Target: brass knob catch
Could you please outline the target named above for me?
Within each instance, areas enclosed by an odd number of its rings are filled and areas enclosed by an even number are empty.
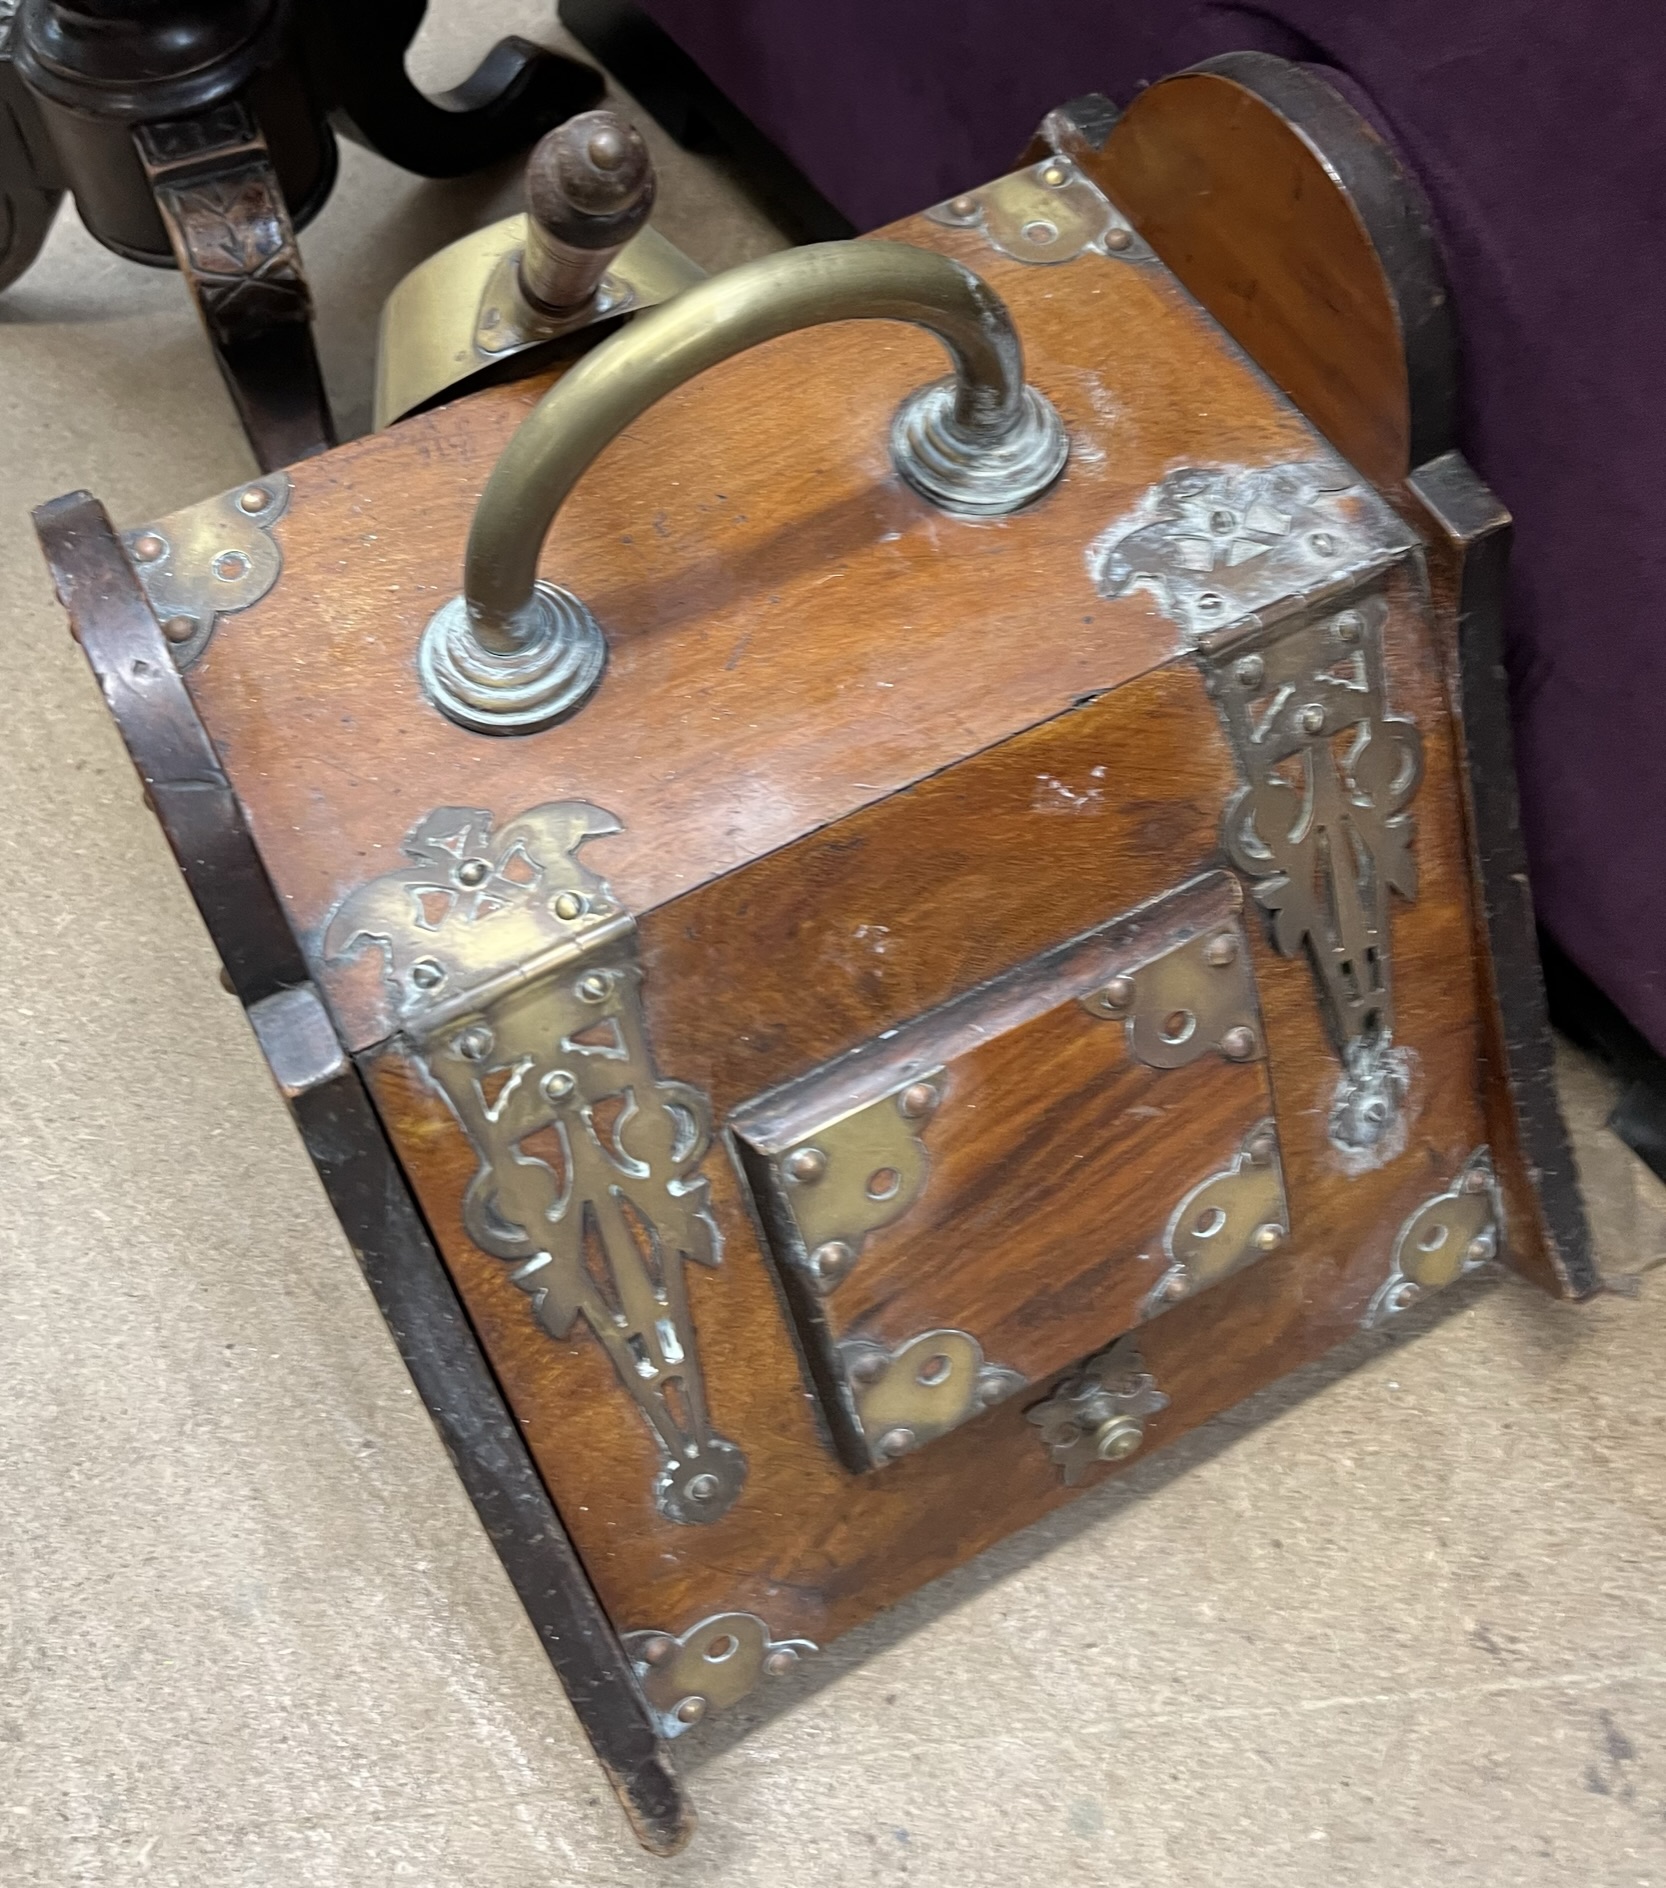
[[[504,448],[477,507],[467,547],[464,590],[430,619],[418,653],[425,691],[446,716],[479,733],[525,733],[550,726],[579,709],[599,682],[607,651],[603,633],[586,606],[570,592],[536,578],[541,548],[568,493],[607,443],[658,400],[699,373],[754,346],[805,327],[864,317],[911,322],[938,336],[954,373],[907,396],[891,424],[891,457],[900,476],[929,502],[950,513],[987,517],[1013,512],[1046,492],[1064,469],[1070,443],[1053,405],[1024,382],[1021,346],[1005,304],[979,276],[947,256],[901,244],[866,240],[815,245],[771,255],[688,289],[591,352],[547,393]]]

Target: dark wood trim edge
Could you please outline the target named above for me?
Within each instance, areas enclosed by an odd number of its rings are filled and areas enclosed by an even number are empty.
[[[459,1301],[358,1072],[350,1066],[335,1078],[290,1098],[293,1116],[407,1368],[641,1844],[658,1855],[675,1854],[693,1833],[694,1816],[638,1688],[633,1670],[582,1567]],[[108,515],[92,495],[78,491],[38,507],[33,518],[57,590],[235,990],[246,1006],[307,980],[305,964],[208,735]]]
[[[1285,119],[1314,153],[1345,196],[1378,255],[1397,315],[1406,364],[1409,407],[1409,465],[1417,467],[1454,447],[1458,381],[1458,349],[1449,296],[1428,202],[1416,178],[1380,132],[1339,92],[1311,69],[1267,53],[1245,51],[1222,54],[1176,75],[1209,74],[1224,78],[1257,96]]]
[[[1503,646],[1504,583],[1512,528],[1510,514],[1459,453],[1451,450],[1415,469],[1405,488],[1457,564],[1457,635],[1450,676],[1464,752],[1464,786],[1473,883],[1481,914],[1494,1052],[1502,1064],[1494,1090],[1507,1096],[1515,1147],[1494,1147],[1502,1176],[1514,1156],[1524,1171],[1550,1276],[1532,1267],[1539,1282],[1569,1298],[1585,1298],[1601,1288],[1573,1154],[1555,1087],[1552,1040],[1522,830]]]

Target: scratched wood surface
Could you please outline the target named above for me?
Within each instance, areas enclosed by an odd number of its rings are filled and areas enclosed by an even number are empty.
[[[1220,814],[1240,778],[1199,675],[1148,598],[1099,599],[1086,566],[1087,546],[1176,464],[1268,463],[1310,455],[1314,433],[1157,268],[1092,257],[1046,269],[1004,261],[975,234],[917,221],[891,232],[971,261],[1010,299],[1036,380],[1060,406],[1076,447],[1065,481],[1029,513],[971,526],[928,511],[890,474],[882,442],[897,398],[940,368],[932,342],[889,325],[855,324],[776,342],[681,389],[611,446],[574,493],[542,566],[590,600],[612,639],[611,673],[594,702],[565,728],[507,743],[463,734],[424,705],[412,664],[422,622],[456,587],[473,499],[534,389],[496,389],[296,468],[281,582],[260,606],[224,622],[190,682],[297,930],[309,946],[342,894],[398,862],[400,838],[436,805],[477,805],[502,818],[549,799],[588,798],[622,817],[627,830],[586,850],[639,920],[648,1029],[660,1070],[709,1094],[716,1116],[1219,865]],[[825,1641],[1070,1497],[1023,1413],[1046,1383],[880,1472],[852,1473],[834,1451],[736,1165],[721,1141],[704,1162],[725,1257],[689,1280],[714,1422],[750,1462],[740,1501],[711,1527],[676,1526],[651,1505],[657,1451],[593,1337],[548,1338],[505,1265],[471,1244],[459,1213],[477,1161],[440,1096],[386,1030],[373,952],[350,974],[319,964],[500,1381],[604,1603],[620,1627],[683,1628],[729,1608],[760,1612],[774,1632]],[[1265,1078],[1279,1123],[1293,1233],[1288,1246],[1142,1328],[1141,1347],[1171,1404],[1150,1426],[1155,1447],[1348,1335],[1386,1274],[1396,1232],[1485,1139],[1466,855],[1440,661],[1411,569],[1394,578],[1389,701],[1423,729],[1428,770],[1415,804],[1421,896],[1393,909],[1398,1029],[1416,1069],[1403,1148],[1352,1172],[1325,1134],[1339,1067],[1309,969],[1249,931],[1268,1044]],[[1220,1163],[1220,1149],[1175,1114],[1137,1156],[1148,1187],[1167,1174],[1175,1200]],[[1040,1294],[1048,1283],[1033,1253],[1017,1266]]]
[[[1239,935],[1237,881],[1216,874],[1019,968],[733,1115],[733,1131],[807,1349],[836,1371],[837,1344],[853,1337],[895,1348],[926,1331],[944,1326],[976,1333],[987,1360],[1032,1382],[1107,1344],[1139,1321],[1163,1269],[1163,1234],[1176,1206],[1171,1150],[1180,1145],[1199,1176],[1228,1169],[1251,1128],[1272,1112],[1263,1063],[1235,1062],[1208,1046],[1183,1068],[1157,1068],[1132,1053],[1126,1024],[1089,1009],[1081,1000],[1183,939]],[[925,1178],[904,1212],[857,1239],[857,1261],[832,1290],[820,1290],[793,1261],[788,1213],[813,1187],[772,1181],[766,1158],[800,1142],[822,1142],[822,1125],[877,1097],[894,1139],[918,1135]],[[937,1105],[912,1128],[893,1099],[898,1083],[929,1070]],[[1261,1023],[1252,1005],[1233,1013],[1260,1037]],[[1235,967],[1206,972],[1238,985]]]
[[[606,865],[621,900],[639,913],[1170,657],[1179,639],[1143,596],[1107,602],[1095,593],[1086,548],[1176,463],[1260,464],[1311,453],[1313,434],[1158,267],[1091,255],[1046,268],[1006,260],[973,233],[914,218],[887,234],[962,257],[1009,299],[1034,381],[1055,401],[1074,440],[1062,483],[1025,513],[992,521],[952,520],[906,490],[889,466],[886,429],[902,395],[945,370],[941,349],[921,332],[890,322],[847,323],[782,338],[714,369],[651,409],[604,452],[563,509],[541,567],[585,598],[610,636],[610,669],[596,697],[568,724],[511,741],[469,734],[442,719],[420,695],[413,658],[423,623],[459,587],[465,533],[487,472],[536,389],[492,389],[292,468],[293,496],[277,528],[284,574],[260,605],[223,620],[189,683],[304,943],[344,893],[397,862],[400,839],[436,805],[480,806],[506,818],[546,799],[588,798],[624,821]],[[354,1048],[376,1040],[388,1026],[373,965],[317,966]]]
[[[661,1070],[711,1093],[720,1123],[737,1104],[1218,863],[1219,811],[1238,777],[1198,673],[1179,664],[1157,671],[648,913],[641,928],[649,1029]],[[756,1610],[777,1631],[825,1641],[1071,1497],[1023,1415],[1045,1383],[883,1470],[857,1474],[841,1465],[792,1342],[778,1275],[761,1246],[734,1162],[715,1149],[705,1165],[726,1247],[722,1265],[689,1282],[715,1425],[747,1453],[750,1477],[736,1507],[712,1527],[679,1527],[658,1517],[648,1496],[657,1455],[598,1346],[581,1331],[557,1344],[540,1332],[504,1265],[471,1246],[458,1215],[475,1159],[421,1073],[395,1048],[372,1059],[372,1081],[461,1289],[604,1602],[620,1626],[683,1628],[722,1609]],[[1141,1351],[1172,1403],[1149,1427],[1154,1448],[1349,1335],[1387,1273],[1396,1232],[1485,1139],[1464,840],[1440,670],[1410,573],[1400,575],[1389,637],[1389,701],[1423,728],[1428,771],[1415,803],[1421,895],[1393,907],[1399,1040],[1415,1059],[1405,1144],[1376,1167],[1351,1172],[1325,1133],[1338,1067],[1306,962],[1274,955],[1258,927],[1251,931],[1293,1230],[1289,1245],[1141,1328]],[[1176,1201],[1209,1167],[1180,1133],[1148,1153],[1171,1171]],[[1104,789],[1061,799],[1045,782]]]

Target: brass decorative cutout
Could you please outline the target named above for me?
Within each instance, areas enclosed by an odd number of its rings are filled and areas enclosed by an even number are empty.
[[[890,1352],[877,1343],[851,1338],[840,1345],[840,1356],[849,1385],[858,1428],[873,1465],[877,1467],[916,1450],[1024,1386],[1020,1374],[986,1363],[979,1341],[960,1330],[940,1329],[922,1333]]]
[[[284,559],[272,529],[286,509],[291,487],[288,474],[274,470],[256,480],[123,534],[123,543],[180,670],[190,668],[203,654],[221,617],[252,607],[269,593],[281,574]]]
[[[652,1629],[624,1633],[623,1644],[662,1736],[675,1737],[747,1695],[764,1677],[781,1677],[795,1668],[802,1658],[816,1654],[820,1648],[808,1639],[772,1640],[765,1621],[752,1613],[734,1612],[712,1615],[679,1635]]]
[[[1146,1369],[1133,1336],[1124,1336],[1060,1381],[1049,1398],[1025,1411],[1027,1420],[1041,1431],[1040,1439],[1067,1486],[1078,1486],[1094,1467],[1127,1459],[1143,1445],[1146,1418],[1168,1407],[1169,1400]]]
[[[581,802],[541,805],[494,831],[485,811],[446,807],[426,817],[404,843],[410,862],[350,894],[327,927],[324,955],[336,962],[372,942],[383,950],[404,1036],[456,1116],[481,1163],[462,1206],[465,1226],[477,1246],[507,1262],[545,1332],[564,1339],[581,1317],[599,1340],[656,1438],[664,1460],[652,1492],[661,1514],[684,1524],[714,1521],[730,1507],[745,1479],[745,1457],[711,1428],[684,1273],[685,1262],[716,1266],[722,1249],[698,1169],[711,1139],[710,1109],[700,1092],[658,1075],[644,1034],[633,922],[575,854],[585,840],[621,830],[612,816]]]
[[[1091,180],[1067,157],[1056,155],[927,210],[929,220],[950,226],[980,229],[990,245],[1000,253],[1019,262],[1043,266],[1067,263],[1089,253],[1126,260],[1151,260],[1154,252]]]
[[[790,1258],[817,1293],[828,1294],[848,1276],[868,1235],[900,1217],[920,1194],[928,1174],[928,1156],[919,1131],[942,1099],[943,1071],[939,1068],[904,1081],[876,1099],[818,1127],[771,1162],[777,1183],[798,1235]]]
[[[1092,1014],[1125,1021],[1130,1052],[1149,1066],[1167,1070],[1184,1067],[1211,1052],[1235,1061],[1255,1060],[1264,1054],[1253,975],[1242,930],[1236,920],[1204,932],[1116,977],[1080,1000]]]
[[[1289,1235],[1289,1219],[1275,1127],[1270,1118],[1254,1125],[1229,1168],[1205,1178],[1181,1199],[1164,1233],[1164,1251],[1169,1265],[1145,1303],[1144,1314],[1148,1318],[1277,1249]]]
[[[1373,1297],[1363,1322],[1370,1329],[1419,1301],[1428,1291],[1441,1289],[1493,1259],[1498,1251],[1500,1213],[1490,1152],[1482,1147],[1470,1158],[1450,1188],[1429,1200],[1406,1220],[1396,1239],[1390,1273]]]
[[[1225,847],[1272,921],[1273,942],[1284,955],[1309,955],[1345,1069],[1329,1120],[1332,1139],[1356,1154],[1384,1145],[1394,1131],[1407,1085],[1407,1058],[1393,1047],[1394,1010],[1390,939],[1390,892],[1416,899],[1415,826],[1407,810],[1423,774],[1421,738],[1413,722],[1388,712],[1383,647],[1387,602],[1369,581],[1403,552],[1406,534],[1378,500],[1359,499],[1345,468],[1318,462],[1294,466],[1176,472],[1150,495],[1140,520],[1107,534],[1092,554],[1105,595],[1150,588],[1191,638],[1247,783],[1225,811]]]
[[[1292,957],[1306,948],[1325,993],[1332,1022],[1343,1052],[1392,1040],[1394,1018],[1388,907],[1390,890],[1415,900],[1418,884],[1409,805],[1422,776],[1421,738],[1410,721],[1386,713],[1381,640],[1387,602],[1374,594],[1345,609],[1310,619],[1210,667],[1210,685],[1249,781],[1228,809],[1224,828],[1229,852],[1272,919],[1276,948]]]

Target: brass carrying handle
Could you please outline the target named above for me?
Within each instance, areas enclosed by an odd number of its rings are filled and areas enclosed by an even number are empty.
[[[468,539],[463,594],[441,608],[425,630],[418,663],[427,692],[447,716],[480,732],[527,732],[553,724],[580,707],[599,681],[607,647],[600,628],[576,596],[537,579],[539,554],[561,506],[585,470],[611,440],[663,396],[709,367],[773,338],[807,327],[856,318],[898,319],[924,327],[941,341],[954,368],[953,378],[918,389],[902,404],[891,427],[891,457],[912,488],[944,510],[977,517],[1011,512],[1035,499],[1058,478],[1068,455],[1068,438],[1050,402],[1024,383],[1021,345],[1004,302],[977,274],[947,256],[902,244],[864,240],[813,245],[768,256],[697,285],[633,323],[578,363],[543,398],[504,448],[479,502]]]

